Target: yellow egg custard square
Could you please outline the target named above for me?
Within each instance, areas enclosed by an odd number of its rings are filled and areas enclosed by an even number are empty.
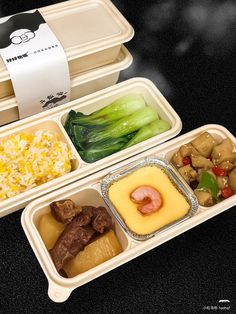
[[[156,166],[145,166],[127,175],[115,182],[109,187],[108,196],[113,205],[129,229],[135,233],[140,235],[144,235],[152,233],[169,224],[184,217],[188,213],[190,206],[183,194],[179,192],[175,185],[171,181],[167,174],[163,170]],[[161,207],[155,212],[148,214],[142,214],[138,209],[138,204],[132,201],[130,195],[136,188],[142,186],[151,186],[161,193],[162,203]]]

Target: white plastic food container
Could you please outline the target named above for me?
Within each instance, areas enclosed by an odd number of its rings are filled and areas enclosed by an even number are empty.
[[[34,252],[49,282],[48,294],[51,299],[56,302],[62,302],[66,300],[74,289],[117,267],[163,243],[192,228],[236,204],[236,195],[230,197],[211,207],[205,207],[199,206],[197,212],[191,217],[157,234],[153,237],[143,242],[137,241],[130,237],[113,216],[114,228],[123,248],[123,252],[111,259],[91,269],[72,278],[65,278],[59,275],[45,246],[37,230],[37,223],[41,215],[49,211],[49,204],[54,201],[62,199],[71,199],[77,203],[83,205],[106,206],[112,216],[112,213],[103,201],[101,190],[101,183],[104,177],[110,173],[122,171],[131,163],[137,163],[147,157],[156,157],[169,161],[174,153],[178,150],[180,146],[191,141],[205,131],[209,132],[215,139],[221,140],[227,137],[236,145],[236,138],[226,129],[219,125],[206,125],[201,127],[144,152],[136,155],[128,160],[122,161],[117,164],[96,173],[75,183],[69,185],[61,189],[32,202],[24,210],[21,218],[22,226]]]
[[[110,0],[71,0],[38,9],[60,42],[65,52],[68,61],[71,78],[81,72],[113,62],[118,57],[122,44],[130,40],[134,34],[134,30],[112,3]],[[0,56],[0,99],[14,94],[10,76]]]
[[[128,50],[123,45],[116,60],[106,65],[93,69],[83,72],[71,78],[71,100],[73,100],[92,93],[105,88],[113,85],[117,83],[119,77],[120,71],[124,70],[130,66],[132,62],[132,57]],[[15,97],[11,96],[4,98],[0,99],[0,126],[17,120],[19,119],[18,105]]]
[[[58,178],[43,184],[32,189],[0,202],[0,217],[4,216],[24,207],[34,199],[41,197],[43,195],[82,178],[94,172],[114,164],[134,155],[142,152],[146,149],[156,146],[169,139],[175,136],[180,132],[182,125],[180,118],[160,92],[151,81],[141,78],[131,79],[82,98],[73,101],[61,106],[39,114],[16,122],[2,127],[1,132],[0,139],[16,133],[23,132],[31,133],[39,129],[55,131],[58,133],[60,139],[66,143],[70,147],[74,154],[74,159],[71,172]],[[120,97],[130,93],[138,93],[142,95],[148,106],[155,108],[161,118],[169,122],[171,127],[168,131],[153,137],[145,141],[123,150],[93,163],[87,163],[82,160],[72,143],[63,126],[70,109],[88,114],[106,106]]]

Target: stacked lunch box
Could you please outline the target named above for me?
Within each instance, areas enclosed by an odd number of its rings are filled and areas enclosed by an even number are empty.
[[[11,197],[5,199],[0,202],[0,216],[2,217],[26,206],[22,215],[21,220],[24,231],[49,283],[48,295],[54,302],[62,302],[66,300],[74,289],[123,264],[233,206],[236,202],[235,194],[208,207],[199,204],[191,188],[172,164],[172,158],[181,146],[191,142],[205,132],[209,133],[215,141],[219,143],[225,139],[229,139],[236,146],[236,139],[229,131],[220,125],[212,124],[206,125],[177,137],[182,127],[181,119],[175,111],[152,82],[144,78],[135,78],[116,84],[120,71],[131,65],[132,57],[123,44],[131,39],[134,33],[132,28],[109,0],[97,0],[89,1],[73,0],[44,8],[39,10],[60,41],[65,50],[69,66],[71,81],[71,102],[1,127],[0,141],[22,134],[33,134],[38,131],[56,133],[58,138],[72,153],[71,168],[69,172]],[[39,222],[42,216],[50,212],[50,203],[65,199],[70,199],[82,206],[88,205],[97,207],[102,206],[106,208],[112,219],[112,227],[123,249],[119,254],[96,266],[71,278],[64,276],[58,272],[38,229]],[[127,95],[138,95],[142,97],[145,103],[157,113],[159,119],[166,121],[169,126],[167,130],[134,145],[90,163],[84,160],[83,156],[68,132],[66,125],[71,111],[84,115],[88,115],[104,108]],[[137,169],[148,166],[153,167],[157,166],[162,169],[176,189],[183,197],[189,206],[188,210],[181,218],[177,218],[145,236],[136,235],[117,212],[115,206],[109,198],[109,187]],[[10,78],[4,64],[0,62],[0,124],[2,125],[19,119],[17,102],[14,93]],[[91,19],[95,26],[91,28]]]

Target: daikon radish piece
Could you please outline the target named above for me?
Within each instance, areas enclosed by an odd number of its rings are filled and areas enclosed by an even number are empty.
[[[39,221],[38,226],[38,230],[47,249],[49,250],[53,248],[57,240],[63,231],[65,227],[62,223],[58,222],[52,215],[51,213],[47,213],[42,216]]]
[[[70,261],[64,266],[64,270],[69,278],[73,277],[90,269],[106,261],[122,252],[122,247],[113,230],[110,230],[102,235],[92,242],[85,247],[83,251],[79,252],[75,258]]]

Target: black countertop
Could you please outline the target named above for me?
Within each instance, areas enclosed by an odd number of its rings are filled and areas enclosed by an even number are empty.
[[[0,272],[1,276],[0,291],[0,313],[182,313],[200,313],[205,312],[236,313],[235,297],[236,293],[236,256],[235,252],[236,238],[236,206],[160,246],[89,283],[75,290],[67,301],[61,304],[53,303],[47,296],[48,283],[25,236],[20,223],[21,210],[0,220]],[[214,123],[221,124],[236,136],[236,96],[235,92],[236,72],[236,5],[235,1],[176,1],[172,0],[160,1],[115,0],[113,1],[134,27],[137,36],[127,45],[134,57],[133,65],[121,75],[120,80],[138,76],[150,78],[158,87],[181,117],[183,124],[182,134],[205,124]],[[31,1],[9,1],[1,0],[0,5],[0,17],[59,2],[47,0]],[[220,299],[230,299],[231,310],[215,310]]]

